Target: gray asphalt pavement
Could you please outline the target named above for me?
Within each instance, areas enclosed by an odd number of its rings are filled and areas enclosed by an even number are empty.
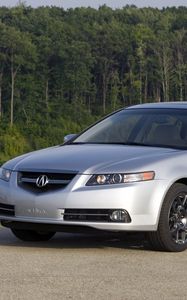
[[[9,230],[1,227],[0,230],[0,299],[4,300],[31,299],[77,299],[128,299],[171,299],[187,300],[187,252],[177,253],[165,253],[150,251],[149,249],[143,248],[141,238],[135,235],[126,237],[122,237],[117,235],[77,235],[58,233],[50,242],[34,243],[25,243],[18,240],[13,236]]]

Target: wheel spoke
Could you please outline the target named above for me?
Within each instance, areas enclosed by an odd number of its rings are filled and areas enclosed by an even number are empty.
[[[172,228],[174,229],[170,230],[171,235],[173,239],[173,240],[177,240],[178,231],[177,228]]]
[[[173,203],[173,204],[171,208],[171,212],[176,213],[177,213],[177,208],[178,206],[177,201],[176,199]]]
[[[186,238],[186,234],[185,230],[184,230],[180,232],[180,237],[181,235],[180,241],[184,243],[185,243]]]
[[[177,230],[176,233],[176,241],[178,244],[179,238],[179,230]]]
[[[170,232],[172,238],[175,242],[175,243],[179,244],[186,243],[187,241],[187,194],[181,193],[181,194],[177,196],[174,200],[170,209],[169,218],[168,217]]]
[[[176,222],[176,217],[174,215],[170,217],[169,220],[170,225],[171,225]]]
[[[184,207],[186,205],[187,201],[187,195],[185,195],[183,201],[182,205],[183,204]]]
[[[164,199],[163,205],[161,210],[159,222],[157,231],[152,232],[148,235],[151,245],[156,249],[165,250],[169,251],[176,252],[184,251],[187,247],[187,185],[183,183],[177,183],[179,182],[173,184]]]

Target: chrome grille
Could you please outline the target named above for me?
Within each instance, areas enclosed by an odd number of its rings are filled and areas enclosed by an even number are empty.
[[[42,171],[40,172],[29,172],[23,171],[25,172],[19,172],[18,175],[18,185],[22,188],[28,190],[32,192],[39,193],[47,192],[59,189],[62,189],[66,187],[76,175],[78,173],[54,173]],[[47,183],[43,186],[37,186],[37,179],[43,176],[47,177]]]

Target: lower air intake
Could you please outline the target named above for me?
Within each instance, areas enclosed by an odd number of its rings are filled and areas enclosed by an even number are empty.
[[[64,214],[64,220],[67,221],[87,222],[110,222],[130,223],[131,221],[131,219],[127,211],[120,209],[65,209]],[[114,212],[123,212],[123,216],[123,218],[115,219],[113,217]],[[122,215],[122,214],[119,213],[119,216]]]
[[[12,205],[1,203],[0,204],[0,215],[3,216],[15,216],[15,207]]]

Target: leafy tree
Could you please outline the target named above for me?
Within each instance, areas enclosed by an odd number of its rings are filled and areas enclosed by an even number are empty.
[[[15,81],[16,77],[22,66],[29,65],[27,66],[31,65],[30,61],[34,56],[35,52],[35,48],[27,34],[22,33],[18,30],[13,27],[6,26],[5,29],[4,35],[1,41],[1,46],[6,54],[8,62],[9,62],[11,75],[11,91],[10,112],[10,123],[11,127],[13,125],[14,117],[14,99],[15,85]]]
[[[164,101],[185,101],[187,96],[187,7],[158,9],[150,8],[138,8],[134,6],[127,6],[122,9],[113,10],[105,5],[96,10],[92,8],[79,8],[66,10],[56,7],[40,7],[35,9],[21,2],[14,8],[0,7],[0,142],[0,160],[2,161],[28,150],[33,150],[55,144],[62,143],[64,135],[68,133],[78,132],[105,114],[124,106],[138,103]]]

